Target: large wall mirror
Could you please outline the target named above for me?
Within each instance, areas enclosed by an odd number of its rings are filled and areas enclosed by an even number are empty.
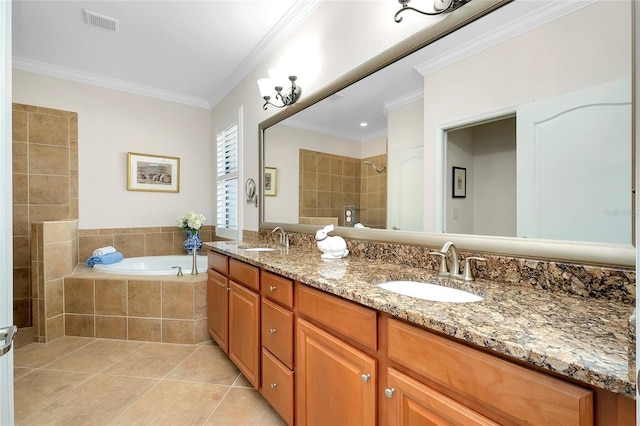
[[[329,222],[338,226],[337,233],[349,237],[437,246],[448,239],[469,250],[627,266],[635,265],[633,199],[634,176],[632,2],[590,1],[536,2],[515,0],[511,2],[471,2],[432,27],[425,34],[422,47],[395,60],[391,54],[381,58],[391,63],[377,70],[375,60],[359,69],[362,79],[350,75],[322,94],[261,124],[261,166],[277,170],[277,196],[263,196],[261,227],[285,225],[287,229],[308,233]]]

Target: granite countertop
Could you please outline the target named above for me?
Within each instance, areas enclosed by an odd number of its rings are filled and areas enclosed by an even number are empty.
[[[533,289],[529,287],[482,280],[467,283],[437,276],[437,271],[347,256],[343,259],[322,260],[317,249],[294,246],[267,252],[251,252],[237,248],[242,242],[212,242],[205,244],[215,251],[263,268],[270,271],[427,328],[588,384],[635,399],[636,383],[629,380],[629,318],[634,309],[632,305],[604,300],[592,299]],[[402,279],[427,280],[471,291],[484,297],[484,301],[462,304],[433,302],[400,295],[380,288],[376,285],[385,281]]]

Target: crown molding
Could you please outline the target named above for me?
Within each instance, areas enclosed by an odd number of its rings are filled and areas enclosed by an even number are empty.
[[[211,107],[207,99],[190,96],[174,92],[128,82],[99,75],[80,71],[19,57],[13,57],[13,68],[73,81],[139,95],[183,104],[201,108],[210,109]]]
[[[581,0],[577,1],[553,1],[546,7],[540,8],[521,17],[511,20],[506,24],[473,39],[468,42],[457,45],[456,49],[437,56],[414,67],[421,75],[426,75],[502,42],[578,10],[597,2],[599,0]]]
[[[298,0],[273,27],[266,35],[215,91],[213,95],[208,99],[212,109],[257,66],[285,40],[317,7],[321,4],[323,0]]]
[[[421,89],[416,91],[408,93],[402,96],[388,101],[383,104],[383,114],[387,117],[388,112],[406,105],[424,98],[424,93],[423,89]]]

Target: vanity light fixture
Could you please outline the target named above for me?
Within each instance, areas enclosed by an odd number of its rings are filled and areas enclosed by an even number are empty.
[[[296,84],[297,76],[293,75],[288,76],[291,87],[283,88],[282,83],[284,82],[284,78],[280,74],[277,69],[271,69],[269,72],[269,78],[262,78],[257,81],[261,95],[265,102],[263,106],[263,110],[267,110],[267,105],[271,105],[278,108],[282,108],[286,106],[290,106],[296,103],[299,99],[301,95],[301,87]],[[270,101],[275,90],[275,100],[279,101],[282,105]]]
[[[450,12],[462,6],[472,0],[433,0],[433,12],[425,12],[409,6],[408,5],[411,0],[398,0],[402,7],[395,15],[394,18],[397,23],[401,22],[403,18],[399,16],[403,11],[407,10],[411,10],[419,13],[424,15],[428,15],[432,16]]]

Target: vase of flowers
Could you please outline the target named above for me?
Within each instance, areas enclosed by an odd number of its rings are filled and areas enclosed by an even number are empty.
[[[177,226],[180,230],[188,232],[183,245],[188,254],[192,254],[195,247],[196,252],[200,250],[203,244],[198,232],[206,220],[205,215],[190,212],[177,218]]]

